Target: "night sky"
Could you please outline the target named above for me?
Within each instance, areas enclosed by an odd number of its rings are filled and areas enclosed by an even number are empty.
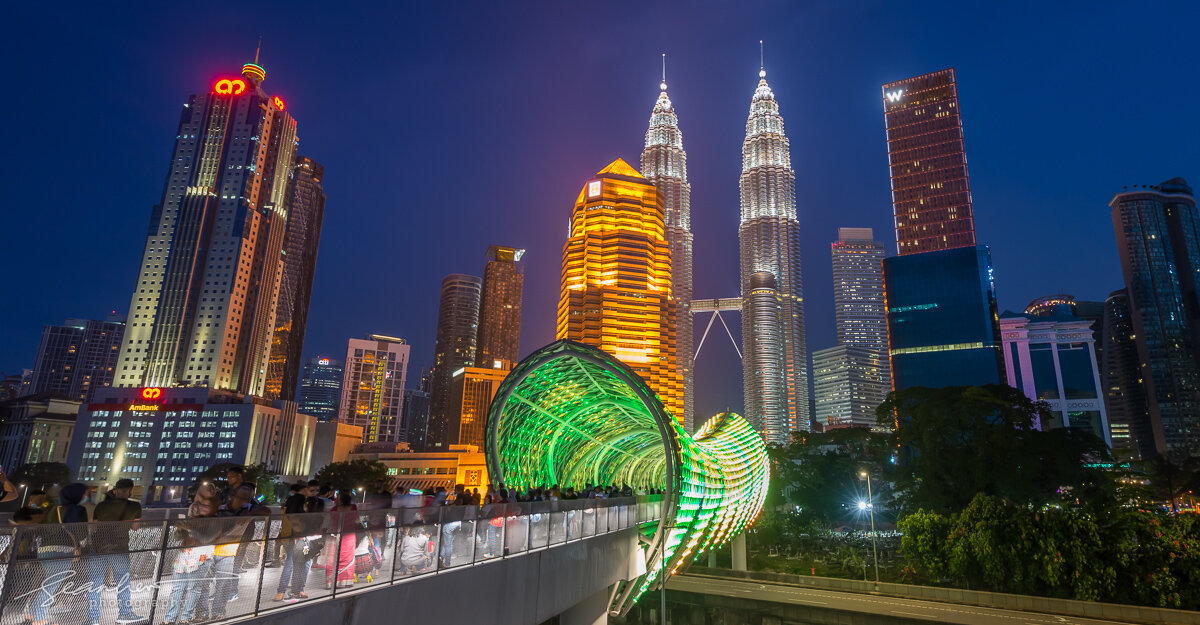
[[[522,354],[553,340],[562,247],[573,200],[586,180],[618,155],[636,166],[659,80],[660,53],[667,52],[669,92],[680,118],[692,187],[696,298],[738,295],[738,181],[745,122],[759,67],[758,40],[765,39],[767,76],[781,106],[791,144],[802,238],[809,349],[834,345],[829,246],[839,226],[870,227],[894,254],[880,84],[947,67],[956,67],[979,242],[992,247],[1001,308],[1018,310],[1035,296],[1063,291],[1098,300],[1123,285],[1107,201],[1126,184],[1153,184],[1181,175],[1200,188],[1200,79],[1196,3],[731,2],[722,4],[626,3],[423,3],[420,9],[359,10],[354,2],[281,4],[149,3],[136,10],[99,2],[34,13],[26,3],[7,7],[1,43],[8,77],[3,101],[0,246],[7,281],[0,313],[0,372],[32,367],[42,325],[127,309],[152,205],[159,200],[182,103],[221,74],[236,73],[261,37],[266,92],[282,97],[297,120],[301,152],[326,165],[327,205],[305,353],[343,358],[346,339],[372,332],[405,337],[414,345],[409,386],[431,361],[440,281],[449,272],[481,274],[489,243],[527,247]],[[711,334],[698,362],[698,416],[741,405],[740,366],[728,340]]]

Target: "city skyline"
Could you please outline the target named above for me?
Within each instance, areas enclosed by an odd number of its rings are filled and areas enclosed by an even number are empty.
[[[810,350],[833,345],[833,314],[824,245],[837,229],[833,218],[887,231],[891,215],[877,101],[871,92],[886,82],[954,65],[970,137],[972,186],[980,239],[992,247],[1001,309],[1014,308],[1041,292],[1067,291],[1087,300],[1102,300],[1123,282],[1105,202],[1124,185],[1198,176],[1196,147],[1174,144],[1166,136],[1189,136],[1190,117],[1174,112],[1175,101],[1107,101],[1075,108],[1076,95],[1158,66],[1172,55],[1171,37],[1154,38],[1135,59],[1109,58],[1113,52],[1100,49],[1094,65],[1106,71],[1060,72],[1051,82],[1016,71],[1041,56],[1072,63],[1071,34],[1051,45],[1049,27],[1028,26],[1033,44],[1009,71],[981,57],[983,43],[963,45],[974,34],[1013,25],[1002,17],[985,28],[981,15],[943,42],[926,43],[882,61],[865,54],[842,64],[813,55],[835,35],[785,38],[787,30],[835,9],[767,10],[779,20],[728,21],[728,42],[708,54],[689,34],[629,49],[620,74],[594,71],[607,50],[585,50],[555,62],[575,71],[554,71],[558,85],[543,91],[530,79],[527,89],[555,109],[579,85],[601,81],[607,106],[549,116],[544,124],[569,124],[567,142],[552,150],[534,141],[553,162],[525,161],[540,170],[536,204],[527,208],[518,190],[530,184],[509,165],[501,165],[478,186],[495,189],[497,176],[512,176],[519,185],[488,192],[500,202],[470,195],[457,205],[477,204],[512,219],[479,219],[462,238],[404,249],[386,257],[399,271],[390,289],[403,294],[427,293],[446,272],[477,272],[476,250],[496,239],[530,249],[537,259],[554,258],[561,243],[563,200],[595,161],[635,157],[645,125],[645,103],[657,81],[661,50],[672,56],[672,96],[685,107],[697,250],[696,296],[717,297],[734,293],[736,273],[730,273],[737,171],[728,154],[736,154],[747,76],[757,65],[757,39],[766,39],[767,65],[793,139],[798,195],[810,196],[812,209],[801,209]],[[245,60],[259,34],[241,26],[210,40],[189,31],[118,46],[114,53],[152,48],[173,59],[186,50],[181,66],[164,73],[164,61],[138,60],[93,79],[82,75],[90,59],[63,63],[71,90],[95,88],[114,126],[97,133],[133,133],[128,147],[96,164],[99,173],[81,172],[80,186],[101,196],[63,204],[95,206],[95,210],[31,210],[16,219],[28,231],[45,231],[64,212],[78,227],[62,233],[68,259],[43,259],[33,283],[42,283],[32,305],[4,313],[0,369],[10,373],[33,364],[39,327],[65,318],[120,307],[138,258],[128,249],[104,250],[109,260],[101,274],[64,294],[50,287],[79,264],[78,254],[101,254],[103,239],[144,228],[147,210],[155,200],[167,149],[161,138],[177,125],[169,119],[193,87]],[[376,167],[347,159],[347,149],[374,149],[390,139],[413,142],[412,154],[428,145],[410,124],[390,120],[375,133],[333,150],[338,109],[316,77],[326,63],[266,32],[263,63],[272,73],[272,93],[282,93],[304,122],[305,149],[330,168],[331,210],[343,216],[322,244],[305,355],[336,353],[339,341],[384,327],[412,340],[416,366],[432,362],[434,304],[419,297],[384,302],[370,310],[346,310],[347,292],[366,291],[357,278],[345,279],[347,263],[362,262],[346,226],[374,216],[366,207],[379,204],[397,215],[379,224],[405,233],[463,220],[417,208],[429,202],[389,199],[370,188]],[[554,262],[529,274],[522,354],[553,340]],[[698,414],[704,416],[725,405],[741,386],[720,379],[740,367],[728,363],[733,351],[716,341],[697,367]],[[464,74],[461,68],[490,63],[467,49],[416,65],[438,81]],[[1018,76],[1059,106],[992,103],[997,84],[1013,84]],[[160,86],[131,102],[120,85],[133,83],[123,72],[160,75]],[[1068,248],[1051,271],[1034,271],[1039,259],[1024,257],[1026,248],[1053,245]],[[822,108],[800,96],[817,86],[844,117],[821,129]],[[15,187],[46,187],[26,164],[14,162],[4,175],[31,181]],[[889,9],[881,7],[860,24],[864,41],[888,19]],[[829,210],[848,176],[862,181],[842,210]],[[524,97],[505,97],[480,120],[512,114]],[[14,131],[12,140],[33,150],[21,158],[36,163],[43,148]],[[8,265],[15,266],[31,246],[13,237]],[[69,99],[50,95],[37,115],[50,115]],[[490,131],[479,140],[485,145],[503,142],[504,132]],[[853,127],[844,147],[835,146],[830,137]],[[461,166],[472,173],[488,169],[470,157]],[[545,77],[547,61],[531,61],[532,73]],[[57,150],[59,130],[40,126]],[[49,209],[41,200],[17,197],[14,202]],[[1015,225],[1041,219],[1041,232]],[[51,51],[51,63],[73,48]],[[435,171],[417,163],[418,178]],[[463,87],[476,97],[484,87]],[[69,35],[81,25],[65,24]],[[466,23],[468,34],[482,26]]]

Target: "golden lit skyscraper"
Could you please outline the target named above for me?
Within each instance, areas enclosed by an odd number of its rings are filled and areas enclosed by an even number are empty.
[[[600,347],[635,370],[658,395],[667,409],[683,423],[683,375],[677,366],[676,329],[677,305],[672,293],[672,264],[670,248],[665,233],[662,193],[636,170],[619,157],[587,182],[577,198],[570,221],[570,234],[563,251],[561,295],[557,313],[557,337]]]

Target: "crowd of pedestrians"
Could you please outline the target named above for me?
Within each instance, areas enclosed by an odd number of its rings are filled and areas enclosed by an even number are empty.
[[[355,491],[338,492],[315,481],[295,483],[277,516],[259,502],[254,484],[246,482],[242,467],[229,468],[224,490],[207,481],[199,485],[183,519],[172,523],[161,565],[163,579],[157,597],[165,600],[162,625],[194,625],[223,619],[238,599],[239,583],[246,570],[259,575],[259,568],[280,568],[273,601],[290,602],[305,600],[314,562],[324,567],[325,589],[372,581],[383,564],[383,553],[395,552],[397,574],[415,574],[432,570],[435,564],[452,566],[525,548],[526,531],[538,518],[525,518],[506,504],[609,498],[644,494],[624,485],[549,486],[519,489],[488,485],[483,492],[460,484],[451,488],[439,487],[428,492],[394,490],[388,482],[379,481],[356,502]],[[133,606],[130,580],[134,577],[130,547],[131,531],[161,524],[142,525],[142,507],[130,498],[134,482],[122,478],[97,504],[92,503],[94,489],[78,482],[61,488],[54,503],[41,490],[27,493],[27,503],[10,521],[19,527],[9,547],[10,572],[0,596],[6,615],[18,604],[28,625],[97,625],[101,622],[102,594],[107,584],[115,587],[117,624],[147,623],[146,606]],[[69,588],[86,590],[86,607],[78,606],[80,591],[58,592],[75,575],[86,576],[86,587],[76,578]],[[430,518],[431,509],[453,507]],[[133,551],[154,550],[149,543]],[[262,540],[267,530],[275,540]]]

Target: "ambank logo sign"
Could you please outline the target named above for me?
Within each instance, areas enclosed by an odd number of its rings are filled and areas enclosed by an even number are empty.
[[[894,103],[898,102],[902,97],[904,90],[899,88],[898,90],[891,92],[886,92],[885,94],[886,98],[889,102]]]

